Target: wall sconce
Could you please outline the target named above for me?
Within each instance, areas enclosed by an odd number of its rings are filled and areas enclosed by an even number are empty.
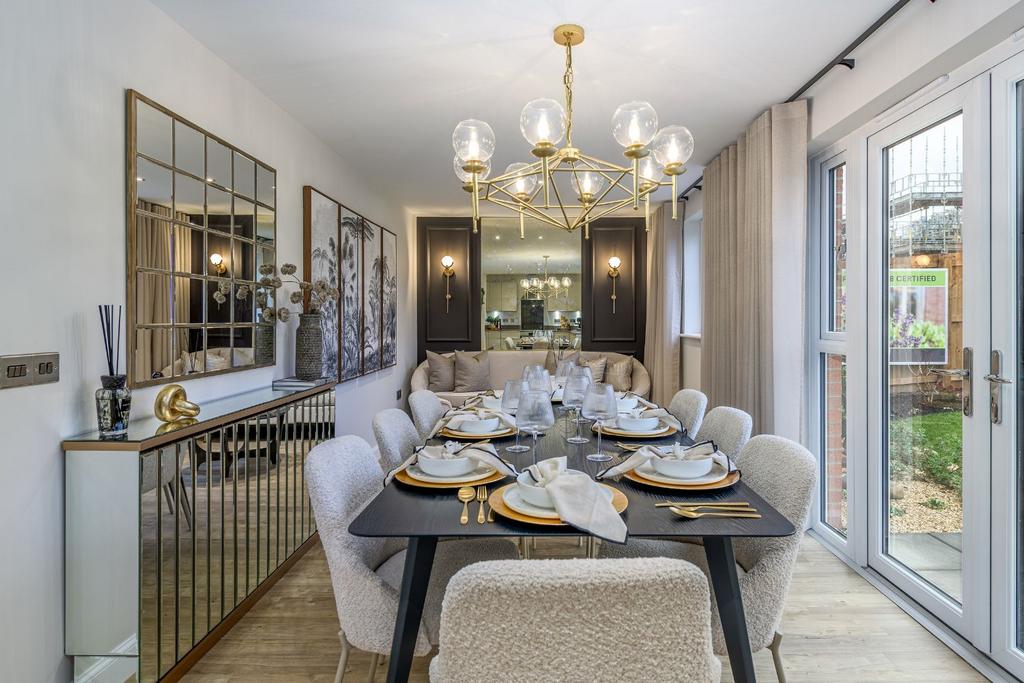
[[[452,297],[450,290],[450,278],[455,275],[454,264],[454,259],[449,255],[444,255],[441,259],[441,264],[443,268],[442,275],[445,279],[446,289],[445,295],[446,303],[446,315],[449,311],[450,301]]]
[[[616,302],[617,298],[616,289],[616,282],[620,274],[619,269],[621,265],[621,259],[616,256],[611,256],[608,260],[608,267],[609,265],[608,275],[612,280],[612,291],[611,295],[612,307],[612,313],[616,314]]]
[[[209,258],[209,260],[216,274],[223,275],[227,272],[227,266],[225,265],[223,257],[218,253],[212,253]]]

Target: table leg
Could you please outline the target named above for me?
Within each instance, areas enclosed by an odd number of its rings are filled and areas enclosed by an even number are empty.
[[[410,673],[414,651],[437,543],[437,537],[415,537],[410,539],[407,547],[396,622],[389,662],[387,678],[388,683],[399,683],[407,681]]]
[[[703,542],[715,597],[721,621],[734,680],[738,683],[753,683],[756,679],[742,599],[731,539],[722,537],[704,537]]]

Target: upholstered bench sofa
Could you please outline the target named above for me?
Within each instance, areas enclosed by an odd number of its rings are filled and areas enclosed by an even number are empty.
[[[506,381],[521,378],[524,368],[528,365],[544,365],[548,357],[548,350],[528,350],[524,351],[488,351],[487,356],[490,368],[489,379],[490,389],[502,389]],[[628,390],[644,397],[649,395],[651,387],[650,376],[644,365],[634,358],[621,354],[610,352],[586,351],[567,351],[562,354],[564,358],[572,358],[577,352],[585,361],[607,358],[607,368],[619,361],[629,358],[631,369],[631,383]],[[427,361],[423,361],[414,371],[411,378],[411,391],[427,389],[433,391],[440,397],[449,401],[455,406],[460,406],[470,397],[474,396],[477,392],[455,391],[430,387],[430,378]],[[448,353],[442,355],[450,359],[454,354]]]

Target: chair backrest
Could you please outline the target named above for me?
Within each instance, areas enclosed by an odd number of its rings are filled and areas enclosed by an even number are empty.
[[[400,409],[391,408],[383,410],[375,415],[371,422],[380,453],[380,463],[386,472],[400,466],[414,451],[416,447],[423,444],[416,427],[409,415]]]
[[[450,406],[445,404],[434,392],[427,390],[413,391],[409,396],[409,406],[413,420],[421,441],[425,441],[437,423],[444,415]]]
[[[431,681],[453,682],[495,680],[582,681],[615,679],[702,682],[719,681],[722,666],[712,652],[709,587],[703,572],[688,562],[663,558],[641,559],[530,561],[490,561],[473,564],[459,571],[448,584],[442,610],[439,653],[431,666]]]
[[[349,435],[323,442],[312,449],[306,458],[304,468],[306,483],[320,538],[329,566],[340,624],[348,640],[358,648],[374,652],[387,652],[390,646],[398,604],[398,592],[378,577],[374,570],[390,556],[402,549],[404,541],[397,539],[355,537],[348,532],[348,525],[381,487],[384,474],[375,458],[372,447],[361,438]],[[425,631],[421,628],[421,641],[427,643]],[[416,650],[430,649],[428,644]]]
[[[749,440],[738,455],[737,464],[742,471],[743,481],[790,521],[798,530],[793,536],[778,538],[734,538],[734,548],[737,561],[747,572],[740,580],[744,596],[756,596],[756,609],[747,609],[751,645],[757,650],[769,644],[781,620],[787,591],[814,496],[817,479],[816,459],[802,445],[779,436],[759,435]]]
[[[698,433],[703,420],[708,400],[706,395],[699,391],[692,389],[684,389],[677,392],[671,400],[668,410],[673,415],[681,422],[688,435],[692,437]]]
[[[725,453],[735,459],[749,439],[752,427],[752,417],[744,411],[735,408],[724,406],[718,406],[707,412],[695,439],[698,441],[713,440],[721,452]]]
[[[515,340],[510,336],[506,336],[504,339],[504,348],[507,350],[516,350],[516,345]]]
[[[545,339],[536,339],[533,344],[533,349],[537,350],[542,349],[546,349],[550,348],[550,344],[549,340]]]

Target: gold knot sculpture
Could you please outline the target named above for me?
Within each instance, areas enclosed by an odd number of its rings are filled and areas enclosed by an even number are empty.
[[[185,389],[181,385],[173,384],[167,386],[160,390],[155,401],[154,411],[157,418],[164,422],[175,422],[183,418],[195,418],[200,412],[200,407],[196,404],[187,400]]]

